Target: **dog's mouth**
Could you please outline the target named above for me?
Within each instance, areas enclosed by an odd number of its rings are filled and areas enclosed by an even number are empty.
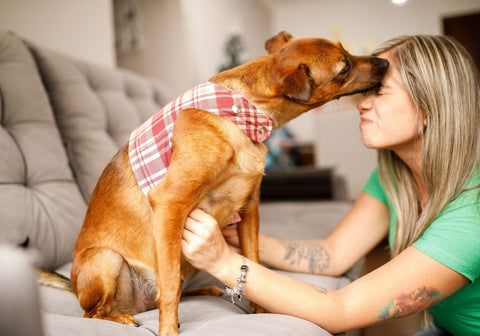
[[[381,82],[377,82],[379,83],[374,83],[374,84],[369,86],[357,88],[357,89],[344,93],[338,95],[333,98],[334,99],[338,99],[345,96],[349,96],[357,94],[361,94],[366,93],[370,91],[375,90],[381,86]]]

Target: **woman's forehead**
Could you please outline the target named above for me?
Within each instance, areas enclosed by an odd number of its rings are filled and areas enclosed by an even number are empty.
[[[378,57],[386,59],[389,61],[389,66],[387,70],[387,72],[382,82],[385,85],[389,83],[393,84],[394,83],[403,86],[403,82],[400,75],[397,64],[395,63],[392,51],[387,51],[378,55]]]

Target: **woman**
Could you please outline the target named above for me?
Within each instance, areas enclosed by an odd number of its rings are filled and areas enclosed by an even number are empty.
[[[437,327],[456,335],[480,335],[480,280],[476,281],[480,276],[480,176],[479,167],[480,85],[475,64],[463,47],[450,38],[439,36],[411,36],[397,38],[386,43],[376,54],[389,60],[390,66],[380,88],[361,97],[357,107],[360,113],[360,129],[364,145],[378,150],[378,164],[352,208],[334,231],[325,240],[295,241],[280,241],[272,237],[260,236],[260,259],[265,265],[289,271],[306,272],[336,276],[343,273],[388,235],[392,258],[388,263],[339,290],[331,291],[284,277],[251,261],[246,261],[227,244],[214,219],[200,210],[194,210],[186,221],[182,245],[183,254],[195,267],[208,272],[231,288],[271,312],[289,314],[309,320],[333,333],[366,326],[391,318],[403,316],[428,309]],[[300,247],[325,256],[325,260],[312,266],[306,258],[299,264],[292,264],[285,259],[286,251]],[[235,247],[239,238],[230,230],[224,229],[225,238]],[[248,269],[239,269],[246,262]]]

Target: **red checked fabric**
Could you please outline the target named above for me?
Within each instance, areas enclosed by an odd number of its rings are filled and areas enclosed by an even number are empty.
[[[196,108],[208,111],[231,121],[238,125],[243,132],[255,142],[264,142],[270,135],[273,127],[271,120],[241,95],[237,94],[222,86],[214,83],[206,82],[193,88],[166,105],[131,133],[129,141],[129,160],[137,182],[145,195],[157,184],[163,179],[171,160],[171,148],[174,123],[182,109]]]

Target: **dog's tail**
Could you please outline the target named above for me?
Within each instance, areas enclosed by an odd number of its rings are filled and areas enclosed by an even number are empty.
[[[74,294],[70,279],[58,273],[46,270],[38,270],[38,284],[41,285],[62,290],[69,293]]]

